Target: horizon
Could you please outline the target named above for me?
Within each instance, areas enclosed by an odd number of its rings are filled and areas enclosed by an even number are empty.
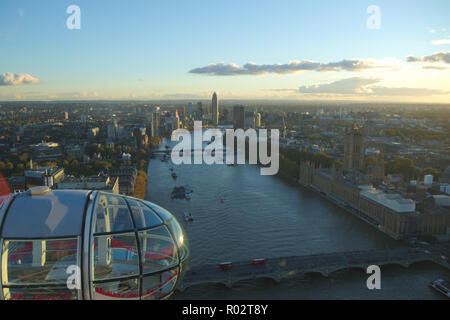
[[[34,1],[21,1],[0,3],[0,43],[4,49],[0,51],[0,60],[6,62],[0,73],[0,101],[150,101],[209,100],[214,91],[218,91],[220,100],[284,101],[368,103],[433,103],[444,104],[450,102],[450,26],[446,14],[450,8],[449,1],[361,1],[357,3],[346,1],[337,3],[324,0],[313,3],[285,0],[281,2],[231,1],[222,3],[199,0],[193,3],[137,1],[125,4],[117,0],[92,2],[84,0],[52,2],[44,6]],[[71,6],[78,5],[80,15]]]

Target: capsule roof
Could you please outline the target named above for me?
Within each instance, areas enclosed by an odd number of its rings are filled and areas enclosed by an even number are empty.
[[[90,191],[82,190],[53,190],[41,188],[39,189],[33,189],[15,196],[5,214],[1,237],[4,238],[13,238],[28,239],[62,237],[77,236],[81,234],[83,227],[83,222],[86,204]]]

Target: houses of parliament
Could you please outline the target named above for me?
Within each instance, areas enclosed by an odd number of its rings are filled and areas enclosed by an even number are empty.
[[[334,163],[331,168],[323,168],[317,163],[310,161],[301,161],[300,165],[299,180],[300,184],[316,192],[395,239],[401,239],[426,235],[434,235],[445,234],[450,224],[449,212],[444,212],[433,206],[427,205],[416,206],[416,201],[405,196],[404,190],[399,190],[386,183],[384,162],[381,155],[374,166],[365,166],[365,140],[363,130],[355,126],[346,132],[344,139],[344,158],[343,165],[338,167]]]

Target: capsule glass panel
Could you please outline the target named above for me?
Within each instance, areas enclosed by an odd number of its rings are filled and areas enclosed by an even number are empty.
[[[94,300],[104,300],[127,299],[132,299],[134,300],[139,299],[139,278],[129,279],[117,280],[99,283],[94,283]]]
[[[140,230],[157,226],[162,224],[163,222],[159,216],[155,214],[155,212],[150,209],[139,201],[131,199],[127,199],[128,204],[129,204],[136,228]]]
[[[142,300],[156,300],[161,299],[167,296],[172,293],[178,277],[178,267],[158,274],[156,274],[143,277]]]
[[[95,209],[94,224],[94,233],[111,233],[131,230],[134,228],[127,204],[123,197],[108,194],[100,193],[98,197],[96,211]]]
[[[134,232],[130,233],[111,235],[104,235],[94,236],[94,280],[99,280],[110,279],[119,277],[130,276],[139,274],[139,263],[137,246],[135,234]]]
[[[177,248],[169,232],[165,226],[161,226],[156,228],[139,232],[139,236],[141,243],[140,248],[141,246],[142,269],[143,273],[149,273],[169,268],[178,264]]]
[[[189,255],[188,242],[181,227],[177,221],[176,219],[172,218],[168,224],[168,226],[173,235],[178,246],[179,250],[180,261],[183,262],[187,259]]]
[[[3,295],[5,300],[75,300],[78,298],[77,294],[77,290],[69,290],[65,284],[60,286],[54,286],[48,287],[44,286],[22,287],[13,287],[3,288]]]
[[[67,279],[67,275],[66,271],[69,266],[78,264],[77,257],[77,239],[66,239],[62,240],[5,240],[2,249],[2,286],[15,285],[52,284],[59,283],[65,283]]]
[[[143,203],[149,207],[159,215],[161,219],[165,221],[165,222],[170,221],[173,217],[173,216],[170,212],[163,208],[153,203],[147,201],[143,201]]]

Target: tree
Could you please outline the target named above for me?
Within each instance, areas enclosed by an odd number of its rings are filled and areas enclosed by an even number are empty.
[[[8,171],[12,171],[14,167],[13,163],[9,161],[6,163],[6,165],[5,169]]]
[[[393,162],[389,164],[388,169],[388,173],[393,173],[402,174],[405,179],[408,180],[412,177],[414,176],[415,170],[414,163],[412,159],[395,156]]]
[[[372,156],[368,156],[367,158],[366,156],[365,163],[366,167],[370,166],[374,167],[378,161],[378,159],[376,157]]]
[[[338,168],[342,168],[343,166],[343,162],[338,160],[335,160],[334,163],[335,167]]]

